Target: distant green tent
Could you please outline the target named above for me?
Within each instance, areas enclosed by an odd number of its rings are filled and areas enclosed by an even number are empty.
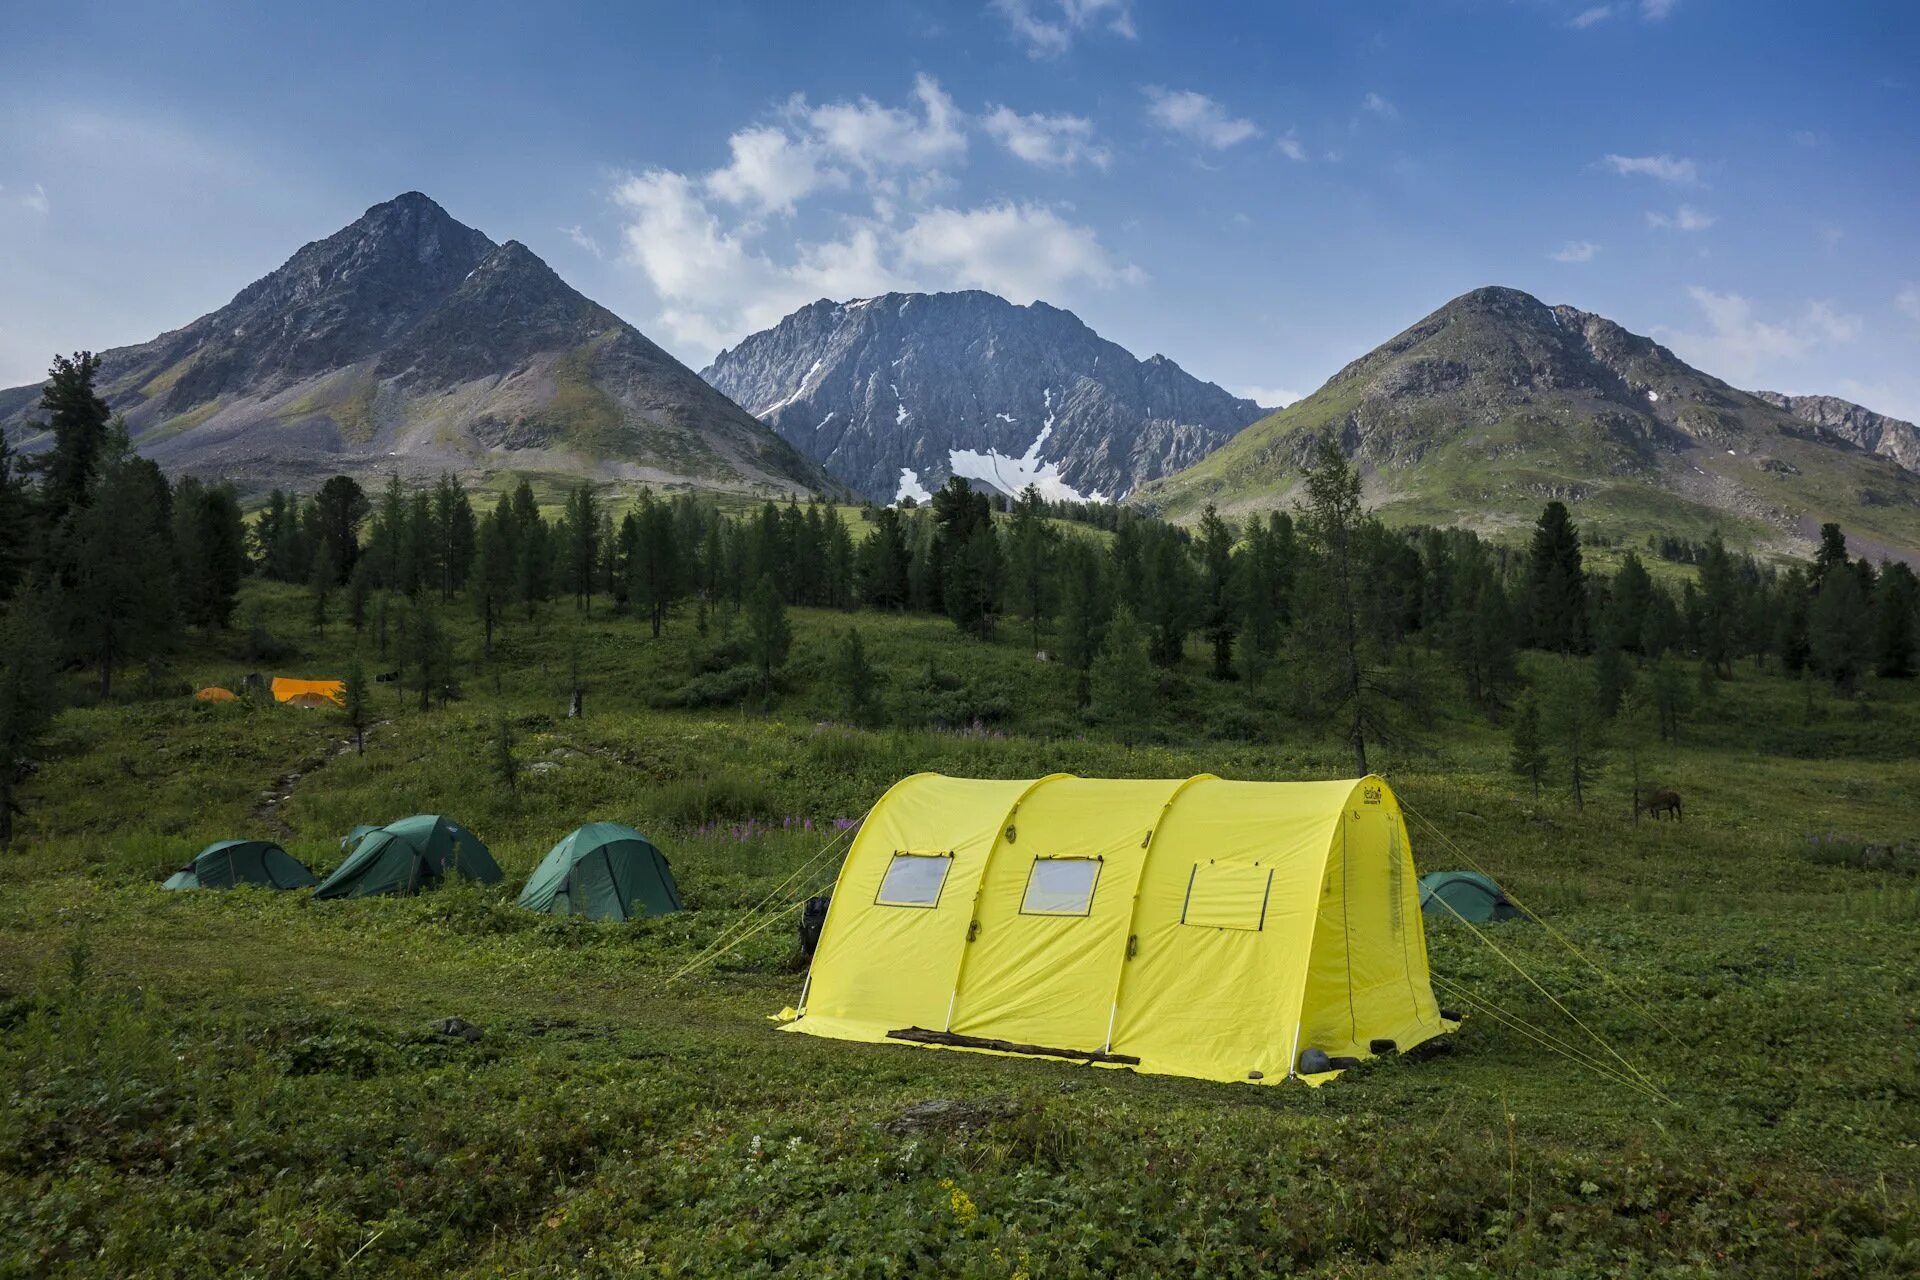
[[[453,873],[488,884],[497,883],[503,874],[486,847],[472,832],[438,815],[416,815],[368,832],[359,841],[350,855],[315,891],[316,899],[349,898],[386,894],[412,895]]]
[[[279,890],[305,888],[318,884],[318,878],[303,864],[272,842],[249,840],[226,840],[209,845],[164,883],[164,889],[229,889],[241,884],[251,884]]]
[[[1449,918],[1458,917],[1473,923],[1486,923],[1525,918],[1525,913],[1511,901],[1495,881],[1479,873],[1463,871],[1440,871],[1422,876],[1419,881],[1421,905],[1425,913]]]
[[[599,822],[582,826],[560,841],[541,862],[519,898],[519,905],[534,911],[619,921],[680,911],[684,907],[666,857],[649,841],[635,830],[617,823]]]

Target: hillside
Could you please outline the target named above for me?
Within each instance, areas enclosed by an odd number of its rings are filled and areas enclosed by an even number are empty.
[[[1648,532],[1700,536],[1717,527],[1731,540],[1768,552],[1805,552],[1821,521],[1841,521],[1857,549],[1870,554],[1920,555],[1920,477],[1838,424],[1805,418],[1691,367],[1663,347],[1597,315],[1566,306],[1550,307],[1516,289],[1481,288],[1456,299],[1345,368],[1312,395],[1256,423],[1210,457],[1136,495],[1142,505],[1180,518],[1193,515],[1209,502],[1231,512],[1286,506],[1321,435],[1332,433],[1360,466],[1369,499],[1391,523],[1463,524],[1493,535],[1529,524],[1548,499],[1564,499],[1584,525],[1617,537],[1638,538]]]
[[[1011,494],[1032,482],[1054,498],[1113,499],[1200,460],[1261,414],[1260,407],[1188,374],[1164,355],[1143,361],[1097,334],[1071,313],[1039,302],[1022,307],[980,290],[949,293],[898,293],[841,303],[819,300],[721,354],[702,375],[842,481],[876,501],[927,493],[955,473]]]
[[[379,205],[336,234],[307,245],[221,309],[140,345],[104,351],[100,385],[112,407],[125,414],[139,450],[171,471],[226,477],[248,489],[310,484],[331,473],[529,470],[730,490],[805,493],[827,485],[819,470],[630,325],[574,290],[522,244],[496,244],[416,192]],[[30,451],[37,386],[0,392],[0,425]]]

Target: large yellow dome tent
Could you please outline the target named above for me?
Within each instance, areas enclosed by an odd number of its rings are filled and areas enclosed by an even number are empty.
[[[1230,782],[1206,774],[1189,780],[1103,780],[1054,775],[1035,781],[972,780],[918,773],[893,786],[869,814],[841,868],[798,1015],[782,1029],[832,1038],[1038,1055],[1224,1081],[1323,1080],[1324,1063],[1406,1049],[1452,1029],[1432,994],[1417,883],[1404,821],[1391,790],[1381,778],[1300,783]]]
[[[306,680],[277,676],[272,679],[271,692],[277,702],[309,708],[323,708],[329,704],[345,705],[344,682],[339,680]]]

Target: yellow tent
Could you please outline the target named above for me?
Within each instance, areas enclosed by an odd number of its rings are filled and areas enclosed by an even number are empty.
[[[197,700],[209,702],[230,702],[236,700],[236,696],[231,690],[217,686],[210,686],[198,690],[194,696]]]
[[[344,683],[338,680],[302,680],[275,676],[272,682],[272,694],[276,701],[308,707],[320,705],[317,699],[324,699],[338,705],[344,705]]]
[[[1356,1059],[1410,1047],[1449,1030],[1432,994],[1411,844],[1395,798],[1382,778],[1300,783],[1236,782],[1204,775],[1188,780],[1101,780],[1056,774],[1036,781],[973,780],[918,773],[891,787],[868,817],[842,866],[798,1014],[785,1030],[843,1039],[1038,1055],[1224,1081],[1328,1078],[1318,1058]]]

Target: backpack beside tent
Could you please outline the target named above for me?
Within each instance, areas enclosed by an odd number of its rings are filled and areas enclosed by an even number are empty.
[[[679,911],[684,907],[666,857],[638,831],[618,823],[596,822],[580,827],[559,842],[541,862],[518,899],[518,906],[557,915],[579,915],[590,919],[623,921]]]
[[[439,815],[416,815],[366,833],[349,856],[315,891],[315,897],[325,899],[362,897],[385,894],[412,895],[454,873],[487,884],[498,883],[503,874],[484,844],[472,832]]]
[[[226,840],[209,845],[164,883],[163,888],[170,890],[197,889],[229,889],[241,884],[250,884],[278,890],[306,888],[318,884],[318,878],[303,864],[272,842],[249,840]]]
[[[1470,871],[1441,871],[1427,874],[1420,879],[1420,897],[1422,909],[1426,914],[1450,918],[1456,916],[1472,923],[1490,923],[1525,918],[1525,913],[1508,898],[1504,890],[1489,877]]]

